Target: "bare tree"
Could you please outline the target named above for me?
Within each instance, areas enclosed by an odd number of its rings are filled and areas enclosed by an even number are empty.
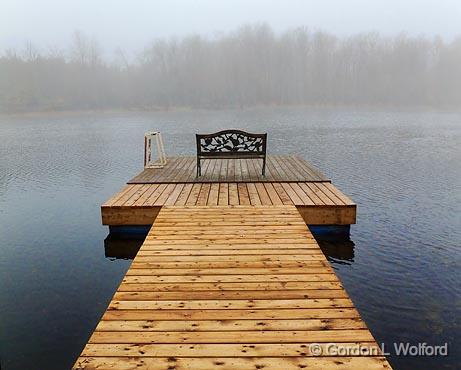
[[[42,52],[28,42],[20,52],[10,49],[0,55],[0,110],[7,111],[50,109],[94,109],[117,107],[142,109],[179,107],[239,107],[257,105],[307,104],[402,105],[461,106],[461,37],[449,43],[437,38],[410,37],[404,34],[393,37],[384,37],[376,33],[367,33],[341,38],[321,31],[313,32],[306,28],[296,28],[277,35],[267,24],[246,25],[232,32],[207,38],[196,35],[178,39],[157,39],[145,48],[135,59],[131,60],[122,49],[118,48],[111,63],[104,61],[99,43],[94,39],[78,31],[74,33],[68,54],[55,47]]]

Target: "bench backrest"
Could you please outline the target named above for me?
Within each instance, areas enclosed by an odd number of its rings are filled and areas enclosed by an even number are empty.
[[[223,154],[228,155],[235,155],[236,157],[240,154],[251,154],[264,156],[266,154],[267,134],[255,134],[246,132],[239,130],[224,130],[211,134],[196,134],[197,150],[197,155],[213,156],[214,155],[219,156]]]

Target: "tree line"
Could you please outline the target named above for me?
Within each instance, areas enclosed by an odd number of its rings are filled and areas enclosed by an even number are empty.
[[[412,37],[403,34],[387,38],[374,32],[341,38],[325,32],[312,32],[305,28],[294,29],[278,34],[267,25],[249,25],[232,32],[215,37],[190,36],[179,39],[157,39],[131,59],[122,50],[118,49],[110,60],[102,57],[102,49],[96,40],[77,31],[68,50],[39,50],[29,43],[21,50],[4,50],[0,57],[0,111],[7,112],[51,110],[96,109],[165,109],[177,107],[215,108],[263,105],[408,105],[444,107],[461,106],[461,37],[448,42],[440,38]]]

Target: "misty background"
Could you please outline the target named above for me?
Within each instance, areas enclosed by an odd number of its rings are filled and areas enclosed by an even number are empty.
[[[461,107],[461,5],[455,1],[397,1],[329,0],[322,2],[292,0],[286,1],[179,1],[165,2],[137,0],[129,3],[117,1],[60,1],[46,0],[36,4],[23,0],[6,0],[0,16],[0,112],[111,109],[234,108],[268,105],[333,105]]]

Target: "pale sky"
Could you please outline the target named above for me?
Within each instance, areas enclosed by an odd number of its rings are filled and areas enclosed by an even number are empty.
[[[75,30],[79,30],[90,36],[95,36],[107,54],[119,46],[130,52],[139,50],[155,38],[181,36],[196,33],[213,36],[218,32],[227,32],[245,24],[264,22],[272,26],[276,32],[299,26],[306,26],[310,29],[327,31],[340,36],[369,31],[377,31],[388,36],[402,32],[412,35],[440,36],[449,41],[461,33],[461,0],[276,0],[124,0],[0,0],[0,50],[13,47],[22,49],[27,39],[40,48],[51,46],[65,47],[69,45],[71,37]]]

